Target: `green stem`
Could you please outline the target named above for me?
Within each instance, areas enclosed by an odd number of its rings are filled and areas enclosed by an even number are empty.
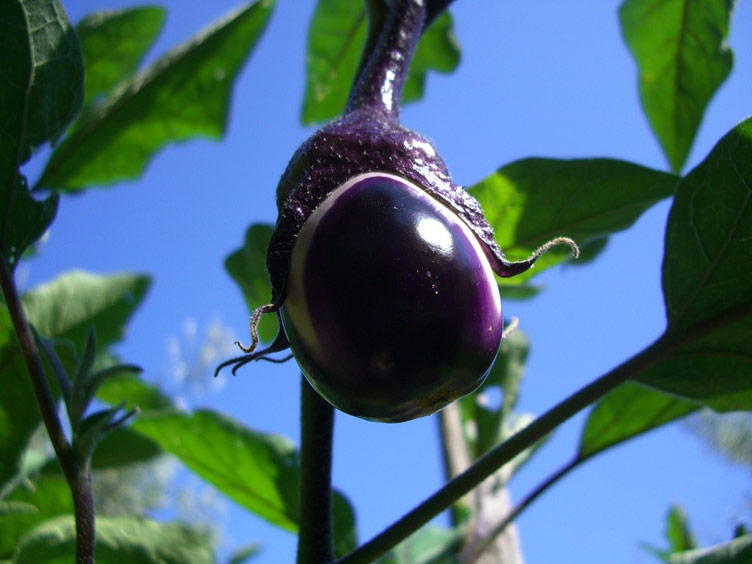
[[[36,343],[22,307],[16,286],[5,256],[0,256],[0,284],[28,371],[39,409],[53,447],[72,493],[77,537],[76,560],[77,564],[94,564],[95,533],[93,497],[88,466],[82,468],[76,461],[71,446],[66,437],[56,409],[55,401],[50,391]]]
[[[321,398],[302,375],[301,377],[301,428],[300,471],[301,475],[300,494],[300,521],[297,557],[297,564],[330,564],[334,559],[332,532],[332,514],[331,479],[332,445],[334,413],[333,407]]]
[[[665,352],[664,347],[656,343],[644,351],[570,396],[525,428],[481,457],[466,471],[452,480],[425,501],[371,540],[337,561],[337,564],[368,564],[406,538],[463,496],[515,456],[544,437],[565,421],[610,391],[653,362],[657,356]]]

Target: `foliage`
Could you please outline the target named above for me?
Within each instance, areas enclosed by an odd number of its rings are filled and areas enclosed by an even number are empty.
[[[75,482],[90,472],[141,464],[167,452],[242,508],[293,534],[305,526],[297,487],[303,475],[299,449],[283,436],[250,429],[225,414],[209,410],[184,411],[141,376],[138,368],[120,361],[116,347],[149,289],[150,277],[135,273],[101,275],[74,270],[18,296],[13,275],[55,220],[63,195],[140,177],[151,159],[166,145],[199,137],[220,138],[227,129],[232,87],[270,20],[274,0],[254,0],[142,69],[142,63],[163,27],[165,11],[150,7],[92,14],[72,28],[59,0],[0,0],[0,207],[0,251],[4,298],[0,308],[0,559],[38,563],[69,562],[75,550],[79,512]],[[654,343],[538,419],[517,409],[529,343],[520,331],[505,341],[485,386],[457,403],[460,447],[477,477],[451,483],[433,498],[436,509],[417,510],[359,549],[355,509],[343,491],[332,494],[335,553],[344,562],[365,562],[373,549],[383,564],[446,563],[459,554],[477,556],[504,533],[512,518],[563,476],[601,452],[706,407],[718,411],[752,411],[752,380],[749,345],[752,340],[752,271],[749,267],[752,221],[752,118],[733,126],[698,166],[680,176],[708,103],[733,68],[733,56],[725,43],[734,2],[626,0],[618,11],[624,38],[637,64],[643,109],[668,159],[670,173],[619,160],[529,158],[504,165],[468,189],[482,204],[500,245],[511,259],[524,258],[553,235],[566,234],[580,242],[586,260],[596,260],[609,238],[629,227],[657,202],[670,200],[662,276],[667,328]],[[384,6],[377,0],[365,4],[344,0],[319,0],[309,28],[306,85],[301,121],[306,124],[332,119],[342,111],[367,38],[367,6]],[[164,523],[136,515],[96,518],[97,562],[214,562],[212,539],[187,523]],[[480,540],[468,534],[478,509],[458,500],[491,475],[497,482],[495,496],[562,422],[591,404],[573,458],[515,508],[510,518],[502,514]],[[252,311],[271,296],[264,258],[272,227],[262,223],[248,227],[243,245],[228,255],[224,265]],[[405,102],[422,98],[428,71],[450,73],[458,67],[460,53],[448,11],[436,19],[421,39],[404,93]],[[747,534],[708,549],[698,549],[680,508],[673,507],[667,520],[669,550],[650,549],[670,564],[749,562],[752,542]],[[501,282],[504,296],[530,300],[542,290],[529,280],[569,259],[555,248],[522,277]],[[20,168],[48,141],[54,147],[33,190]],[[58,457],[38,453],[28,441],[43,423],[49,431]],[[457,502],[451,528],[420,525]],[[64,434],[54,407],[59,400],[65,406],[70,439]],[[235,553],[230,562],[251,560],[259,548],[255,544]],[[278,327],[265,323],[260,326],[262,340],[271,341]],[[489,392],[504,397],[498,407],[487,404]]]

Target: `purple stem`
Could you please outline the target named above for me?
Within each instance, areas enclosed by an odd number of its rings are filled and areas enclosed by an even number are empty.
[[[414,51],[423,29],[426,11],[426,7],[423,0],[396,0],[390,7],[385,24],[362,72],[358,77],[351,91],[344,115],[361,110],[384,115],[396,121],[399,119],[399,107],[405,80]]]

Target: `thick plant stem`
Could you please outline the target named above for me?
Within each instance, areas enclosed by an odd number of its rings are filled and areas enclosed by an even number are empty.
[[[305,378],[301,376],[301,432],[300,465],[301,473],[300,496],[300,521],[297,556],[297,564],[330,564],[334,559],[332,532],[332,521],[331,472],[334,411],[332,406],[322,399]]]
[[[61,466],[73,497],[77,539],[76,548],[76,564],[94,564],[95,543],[94,503],[88,468],[82,468],[77,464],[72,448],[65,435],[56,409],[55,402],[49,388],[38,349],[21,304],[20,300],[6,257],[0,255],[0,283],[21,350],[27,367],[39,409],[54,450]]]

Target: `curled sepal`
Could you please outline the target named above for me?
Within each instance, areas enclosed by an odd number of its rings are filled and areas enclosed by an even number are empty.
[[[548,241],[539,247],[527,258],[523,260],[511,262],[504,258],[500,250],[494,256],[489,258],[492,268],[496,274],[502,277],[511,277],[522,273],[530,269],[541,255],[545,253],[551,248],[558,245],[568,245],[572,250],[573,258],[577,259],[580,254],[580,249],[576,242],[570,238],[561,236]],[[495,245],[495,249],[499,249],[498,245]]]
[[[258,323],[261,317],[265,313],[270,313],[279,309],[270,309],[271,304],[257,308],[253,313],[251,319],[251,330],[252,342],[250,346],[246,347],[239,342],[235,342],[246,354],[230,359],[221,363],[215,370],[215,378],[222,369],[228,366],[232,366],[232,374],[235,375],[238,369],[246,364],[255,360],[263,360],[274,363],[285,362],[291,358],[291,355],[280,358],[269,358],[268,355],[285,350],[289,348],[289,343],[280,323],[280,329],[274,341],[269,346],[258,351],[255,350],[259,342],[257,328]]]

